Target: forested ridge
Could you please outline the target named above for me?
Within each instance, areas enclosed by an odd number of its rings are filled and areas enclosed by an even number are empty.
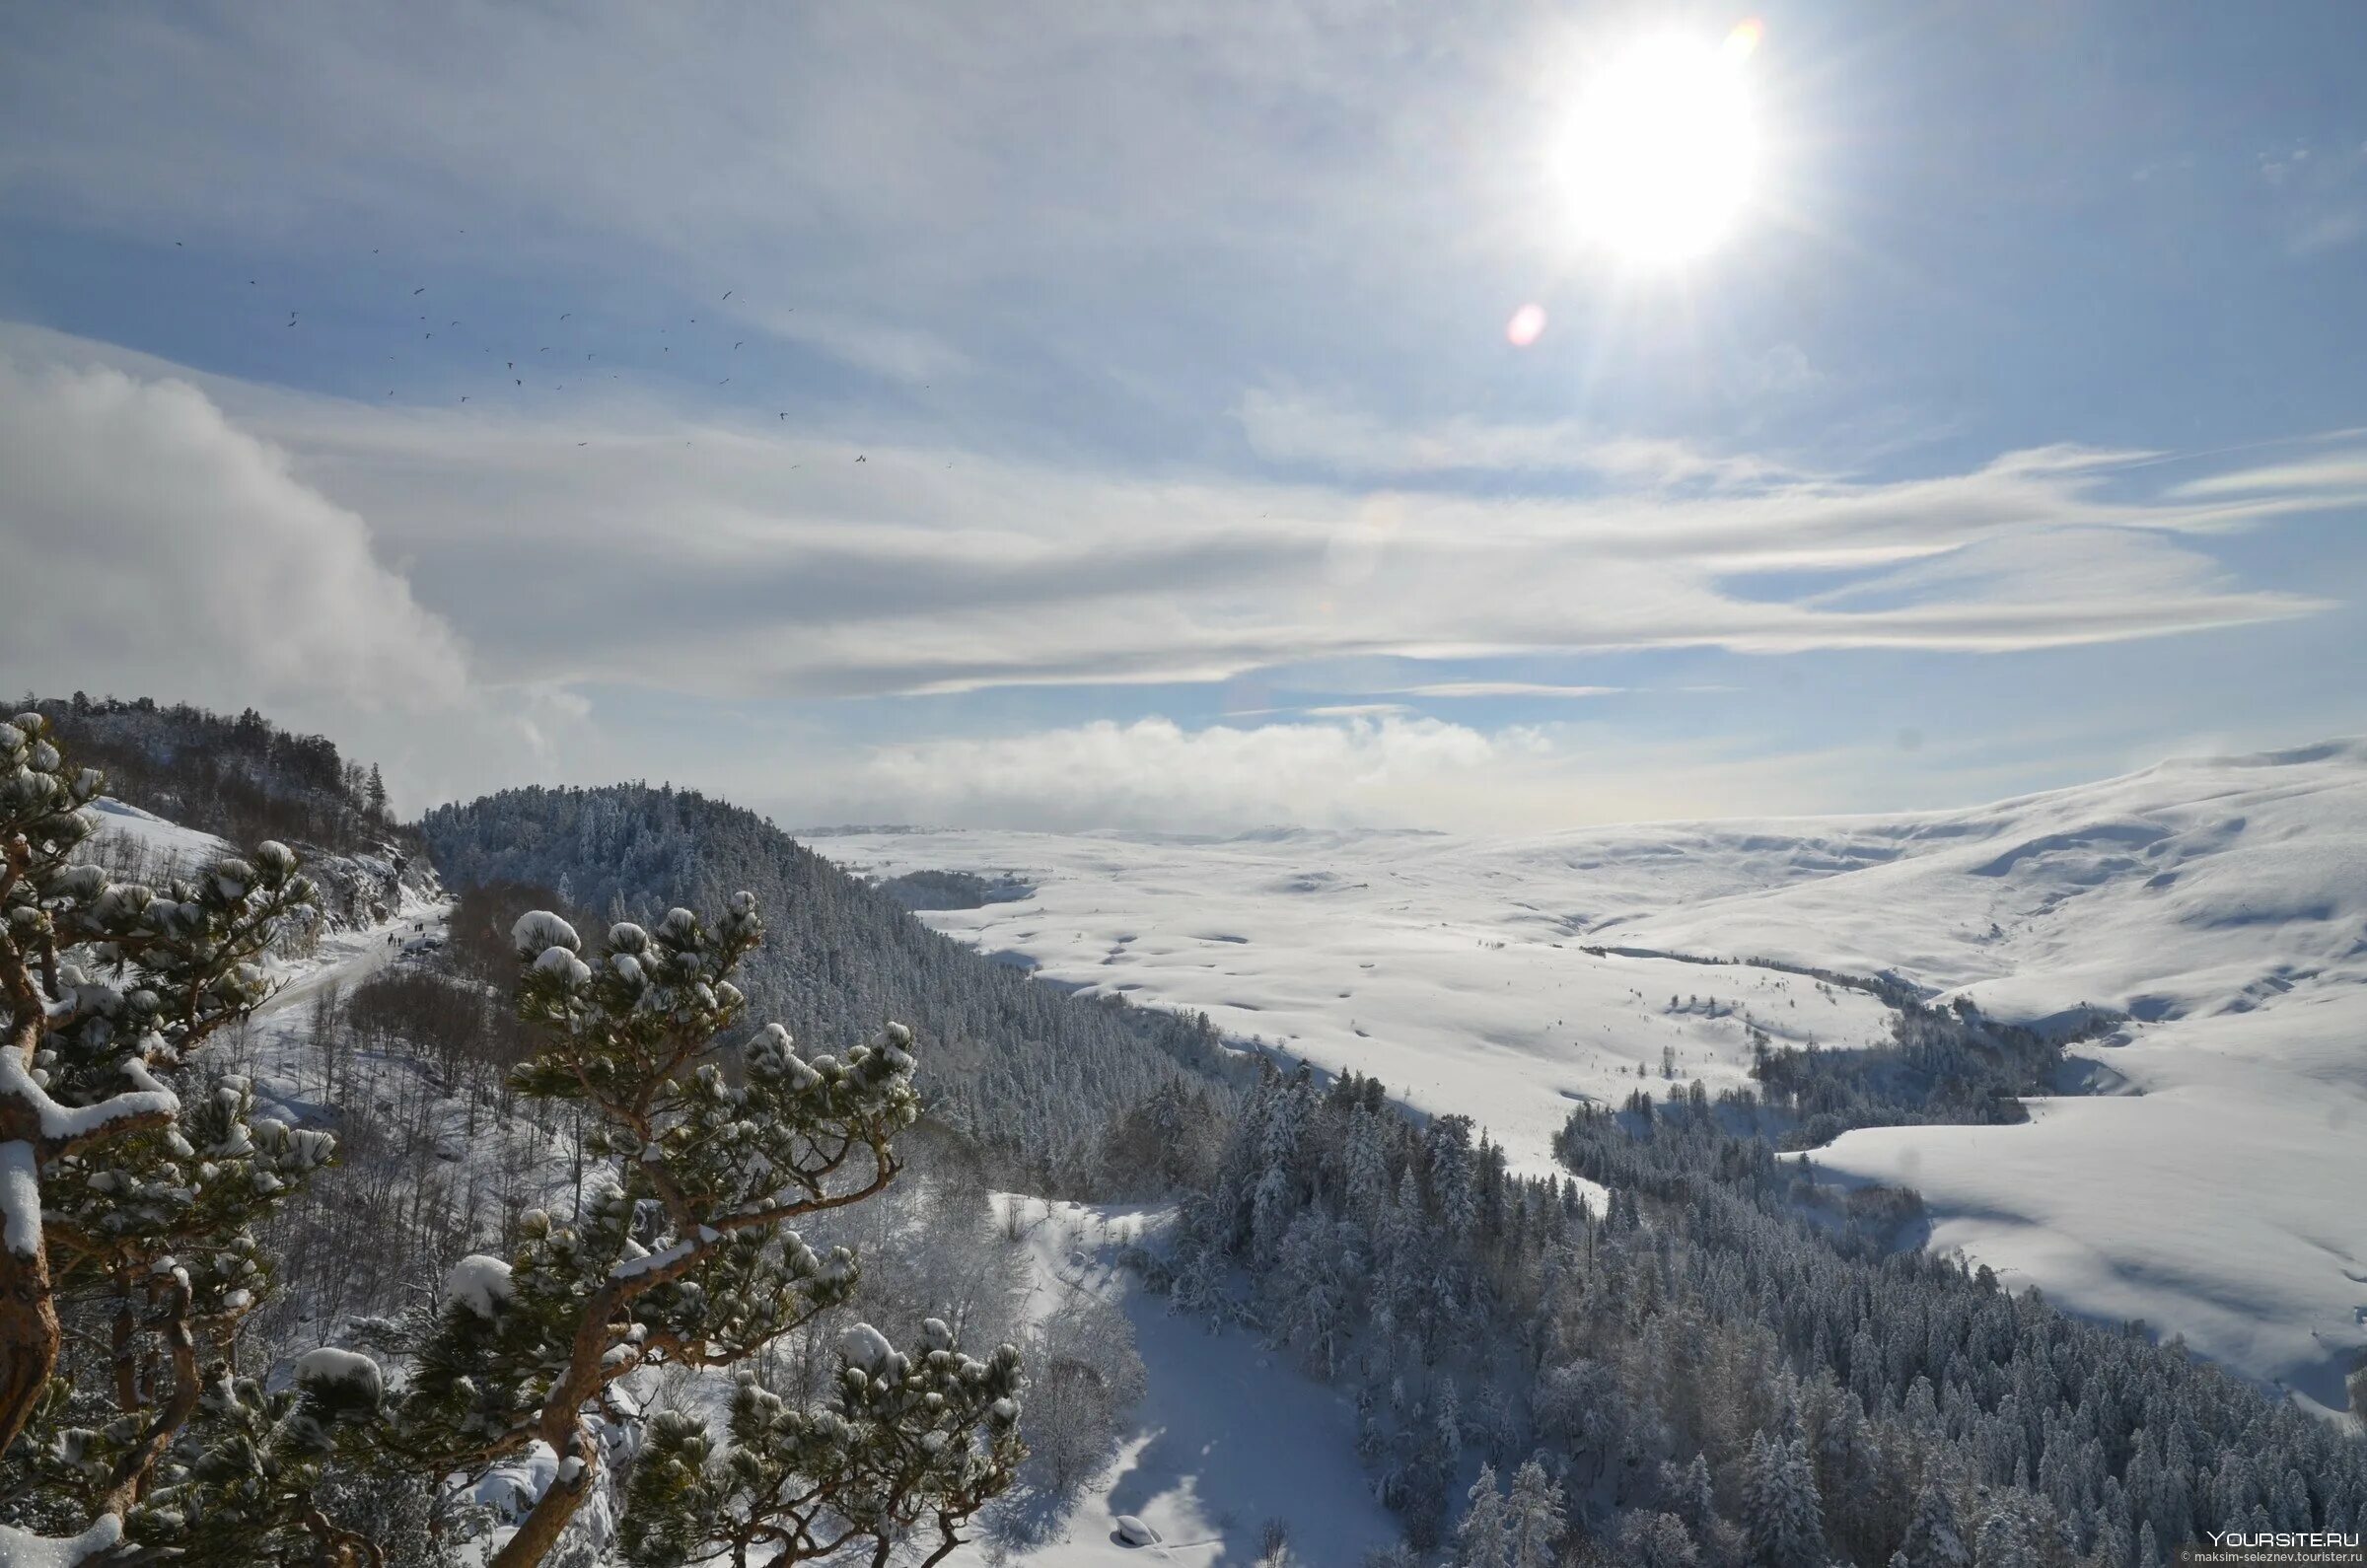
[[[71,729],[78,757],[106,773],[109,795],[176,822],[238,843],[273,838],[340,853],[377,849],[410,837],[393,815],[378,767],[342,755],[333,739],[283,730],[251,707],[234,716],[183,703],[160,704],[151,699],[93,698],[79,691],[66,698],[24,697],[16,711],[38,712]]]
[[[929,1066],[920,1085],[933,1115],[1012,1165],[1008,1176],[1037,1189],[1083,1196],[1124,1190],[1128,1174],[1103,1157],[1112,1126],[1170,1086],[1224,1093],[1226,1054],[1206,1019],[1072,997],[926,928],[893,895],[856,880],[753,813],[689,790],[624,784],[593,789],[524,788],[430,812],[419,824],[442,876],[456,888],[511,883],[550,887],[568,903],[602,919],[654,923],[673,904],[715,905],[740,889],[753,891],[768,912],[768,941],[748,962],[742,978],[757,1017],[780,1021],[801,1038],[827,1045],[862,1037],[890,1017],[907,1022],[927,1044]]]

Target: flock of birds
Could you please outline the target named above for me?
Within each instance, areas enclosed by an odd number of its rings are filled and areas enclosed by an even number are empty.
[[[571,333],[555,331],[550,335],[576,337],[574,342],[536,345],[531,360],[518,348],[497,349],[491,344],[480,344],[480,352],[488,361],[498,352],[504,355],[498,375],[487,365],[484,375],[493,387],[506,378],[514,391],[526,391],[531,375],[538,388],[543,374],[565,375],[566,370],[550,371],[550,367],[567,364],[583,343],[580,327]],[[417,340],[422,347],[434,341],[441,329],[451,343],[453,333],[464,326],[462,319],[448,319],[440,329],[435,325],[433,313],[422,311],[416,320],[425,325]],[[602,368],[598,349],[583,349],[581,365],[595,368],[582,372],[588,377]],[[303,320],[301,309],[290,307],[283,328],[298,329]],[[430,291],[430,285],[421,284],[410,289],[410,301],[421,304]],[[575,320],[575,312],[558,312],[553,326],[562,328]],[[482,394],[486,383],[479,383],[478,394],[458,393],[458,405],[469,405],[472,395]],[[661,356],[671,356],[677,344],[669,342],[657,344]],[[553,392],[566,392],[568,383],[554,380],[548,384]],[[728,372],[713,384],[719,388],[731,385],[735,377]],[[732,341],[730,353],[738,353],[748,342],[745,338]],[[736,290],[725,290],[718,304],[731,302]],[[674,336],[669,326],[657,327],[659,337]],[[789,410],[778,410],[776,418],[784,423],[790,416]],[[260,279],[249,278],[249,288],[261,288]],[[858,454],[852,461],[857,463],[867,463],[867,455]],[[686,325],[696,327],[700,319],[689,317]],[[386,356],[389,362],[398,362],[397,354],[391,352]],[[589,439],[575,442],[577,448],[590,447]],[[623,372],[610,370],[610,379],[621,379]],[[390,387],[385,395],[394,398],[397,390]],[[185,248],[182,241],[175,240],[175,248]],[[560,355],[560,359],[544,359],[545,355]]]

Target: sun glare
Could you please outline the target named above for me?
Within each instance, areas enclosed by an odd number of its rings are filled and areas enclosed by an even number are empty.
[[[1580,240],[1636,266],[1665,266],[1691,260],[1711,250],[1733,232],[1753,197],[1759,171],[1759,143],[1746,68],[1762,33],[1756,20],[1739,25],[1721,40],[1676,35],[1650,36],[1606,59],[1584,82],[1558,148],[1557,173]]]

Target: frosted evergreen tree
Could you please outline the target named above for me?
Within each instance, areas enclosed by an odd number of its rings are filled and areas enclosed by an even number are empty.
[[[1705,1534],[1716,1516],[1713,1484],[1706,1457],[1697,1453],[1683,1471],[1672,1473],[1664,1465],[1664,1488],[1672,1512],[1696,1535]]]
[[[1484,1463],[1468,1495],[1469,1505],[1456,1534],[1456,1561],[1459,1568],[1512,1568],[1511,1546],[1505,1501],[1494,1466]]]
[[[1381,1117],[1360,1105],[1351,1115],[1347,1134],[1348,1199],[1351,1212],[1362,1222],[1370,1225],[1380,1217],[1391,1196],[1387,1152],[1381,1138]],[[2367,1369],[2363,1369],[2359,1381],[2362,1400],[2367,1400]],[[2361,1408],[2367,1413],[2367,1402]]]
[[[2034,1524],[2027,1514],[2000,1501],[1983,1519],[1975,1534],[1974,1568],[2041,1568],[2042,1560]]]
[[[1937,1477],[1927,1479],[1918,1496],[1906,1535],[1901,1548],[1909,1568],[1972,1568],[1973,1556],[1962,1533],[1953,1504]]]
[[[1613,1559],[1623,1568],[1700,1568],[1700,1552],[1683,1520],[1666,1512],[1631,1510],[1621,1512],[1612,1532]]]
[[[1511,1568],[1552,1568],[1555,1546],[1565,1532],[1562,1491],[1536,1459],[1531,1459],[1516,1472],[1505,1508],[1506,1529]]]
[[[269,1287],[270,1265],[253,1228],[333,1156],[333,1139],[255,1114],[250,1086],[236,1077],[205,1085],[192,1059],[211,1034],[250,1016],[272,990],[262,962],[278,934],[313,911],[315,892],[292,852],[272,841],[157,888],[122,882],[71,857],[94,829],[85,810],[105,787],[100,773],[73,765],[44,716],[31,712],[0,724],[0,1488],[32,1501],[25,1514],[58,1525],[71,1538],[37,1542],[0,1528],[0,1558],[67,1564],[143,1549],[191,1561],[282,1561],[281,1526],[309,1511],[309,1468],[300,1462],[268,1496],[235,1496],[215,1461],[236,1447],[238,1423],[220,1364]],[[107,1326],[112,1354],[80,1383],[57,1376],[66,1322]],[[330,1394],[305,1406],[319,1460],[367,1400]],[[323,1519],[305,1560],[359,1562],[363,1547]],[[235,1558],[208,1555],[234,1517],[249,1532]]]
[[[620,922],[591,957],[566,921],[538,910],[516,922],[520,1017],[544,1031],[547,1042],[511,1077],[523,1094],[579,1103],[598,1123],[592,1150],[607,1163],[572,1224],[530,1212],[513,1256],[465,1258],[448,1283],[446,1302],[420,1339],[395,1418],[397,1447],[434,1474],[472,1477],[540,1444],[556,1458],[556,1474],[489,1564],[523,1568],[544,1562],[601,1478],[608,1432],[623,1417],[613,1387],[642,1366],[736,1367],[852,1295],[857,1260],[842,1247],[821,1256],[790,1226],[797,1218],[857,1203],[883,1190],[901,1169],[892,1142],[917,1115],[909,1032],[892,1023],[873,1043],[805,1060],[776,1024],[746,1040],[736,1080],[722,1071],[721,1036],[741,1023],[746,1004],[730,973],[763,936],[753,897],[742,892],[714,925],[676,908],[652,931]],[[984,1362],[966,1357],[938,1323],[910,1356],[865,1326],[840,1341],[841,1378],[831,1404],[809,1412],[745,1380],[733,1403],[728,1446],[691,1418],[653,1422],[628,1496],[622,1535],[635,1562],[680,1562],[721,1547],[765,1546],[774,1562],[802,1561],[860,1541],[882,1559],[926,1528],[944,1555],[975,1509],[1007,1485],[1019,1459],[1016,1350],[1006,1346]]]
[[[1225,1265],[1218,1244],[1206,1234],[1219,1223],[1204,1215],[1205,1204],[1187,1204],[1179,1223],[1172,1260],[1171,1311],[1204,1317],[1210,1333],[1218,1332],[1227,1315],[1228,1301],[1225,1290]]]
[[[1302,1211],[1283,1236],[1272,1292],[1279,1298],[1273,1319],[1281,1337],[1305,1350],[1311,1369],[1327,1383],[1337,1374],[1339,1358],[1351,1331],[1355,1297],[1364,1284],[1360,1235],[1353,1222],[1333,1222],[1321,1206]]]
[[[1771,1440],[1762,1432],[1755,1435],[1744,1468],[1740,1522],[1748,1538],[1753,1562],[1765,1568],[1821,1568],[1826,1559],[1821,1511],[1814,1473],[1800,1439]]]
[[[1016,1436],[1019,1358],[1009,1345],[984,1364],[962,1354],[945,1322],[930,1318],[916,1358],[896,1351],[868,1324],[856,1324],[840,1341],[841,1375],[825,1409],[804,1411],[744,1373],[736,1388],[723,1454],[702,1416],[671,1411],[654,1418],[628,1487],[621,1536],[625,1559],[638,1568],[675,1568],[722,1545],[735,1561],[795,1562],[829,1556],[854,1544],[869,1546],[873,1561],[884,1561],[899,1541],[924,1545],[923,1566],[938,1563],[964,1541],[962,1529],[977,1510],[1010,1486],[1023,1454]]]

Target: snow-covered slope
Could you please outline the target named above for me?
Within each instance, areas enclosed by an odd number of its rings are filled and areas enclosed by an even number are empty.
[[[1047,1316],[1073,1294],[1094,1296],[1124,1311],[1144,1364],[1146,1393],[1112,1464],[1088,1486],[1047,1539],[1011,1550],[1010,1561],[1038,1568],[1083,1568],[1132,1559],[1204,1568],[1240,1568],[1257,1559],[1261,1530],[1270,1520],[1285,1523],[1302,1559],[1347,1565],[1400,1537],[1400,1525],[1377,1502],[1354,1451],[1356,1415],[1350,1398],[1314,1381],[1239,1327],[1212,1333],[1202,1318],[1173,1315],[1116,1264],[1122,1241],[1150,1238],[1173,1215],[999,1194],[995,1202],[1025,1227],[1032,1317]],[[1153,1546],[1131,1549],[1116,1537],[1120,1517],[1138,1519],[1159,1536]],[[958,1566],[989,1561],[985,1549],[972,1544],[949,1559]]]
[[[102,797],[90,808],[97,826],[94,849],[101,854],[111,852],[148,857],[157,877],[193,873],[209,861],[234,852],[231,846],[216,836],[175,822],[110,797]]]
[[[1209,1012],[1231,1033],[1261,1035],[1323,1065],[1376,1073],[1423,1108],[1472,1113],[1528,1167],[1542,1164],[1571,1095],[1619,1099],[1673,1047],[1680,1078],[1740,1083],[1747,1063],[1739,1008],[1779,1037],[1848,1043],[1888,1032],[1877,1002],[1776,970],[1581,953],[1580,945],[1887,973],[2013,1019],[2049,1020],[2088,1005],[2131,1015],[2111,1038],[2081,1048],[2125,1095],[2044,1102],[2025,1126],[1862,1130],[1816,1157],[1836,1176],[1907,1181],[1931,1203],[1934,1245],[1965,1249],[2084,1313],[2141,1318],[2238,1369],[2338,1406],[2340,1375],[2367,1330],[2367,742],[2347,741],[2259,755],[2167,763],[2124,778],[1950,813],[1592,829],[1524,840],[1289,830],[1224,840],[960,831],[821,837],[824,852],[874,875],[932,869],[1013,873],[1037,889],[1031,899],[925,916],[938,927],[1038,964],[1048,979]]]

